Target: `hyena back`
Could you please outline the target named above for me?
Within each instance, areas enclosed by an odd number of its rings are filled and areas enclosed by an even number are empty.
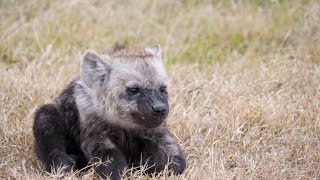
[[[41,106],[36,113],[33,128],[35,139],[35,150],[38,157],[45,165],[48,172],[55,171],[60,168],[66,172],[86,167],[88,163],[93,164],[96,172],[103,178],[108,176],[112,179],[119,179],[122,171],[127,167],[143,165],[147,165],[146,173],[157,173],[167,168],[174,174],[181,174],[186,166],[186,162],[179,146],[167,127],[167,116],[169,111],[168,100],[168,80],[161,56],[160,46],[156,45],[143,49],[126,48],[125,46],[117,45],[111,49],[100,54],[90,50],[85,53],[82,60],[80,77],[70,83],[66,89],[57,97],[53,103]]]

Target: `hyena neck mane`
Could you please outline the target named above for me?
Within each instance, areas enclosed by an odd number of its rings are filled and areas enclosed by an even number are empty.
[[[131,58],[138,58],[143,59],[148,58],[152,58],[153,55],[152,52],[146,50],[142,48],[133,47],[129,48],[125,45],[116,43],[112,48],[103,52],[102,53],[102,54],[106,54],[111,57],[114,58],[126,58],[124,57]]]
[[[165,126],[167,116],[169,111],[168,100],[168,80],[161,55],[161,50],[159,45],[155,45],[144,49],[134,48],[128,48],[122,45],[117,44],[112,48],[100,54],[88,49],[83,58],[81,65],[80,78],[77,83],[75,93],[76,103],[79,109],[81,122],[86,127],[88,123],[94,123],[99,121],[87,117],[95,115],[101,121],[127,129],[150,129]]]

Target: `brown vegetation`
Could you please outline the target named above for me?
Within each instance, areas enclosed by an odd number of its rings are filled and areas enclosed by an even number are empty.
[[[35,109],[41,104],[51,101],[78,72],[81,55],[86,49],[104,50],[117,42],[123,42],[129,45],[143,46],[161,43],[171,81],[171,112],[169,122],[170,128],[182,146],[188,160],[188,167],[185,173],[171,179],[318,179],[320,175],[320,10],[319,0],[284,0],[198,1],[61,1],[42,1],[38,0],[12,1],[0,1],[0,129],[0,178],[35,179],[53,179],[61,177],[68,179],[78,178],[89,179],[96,177],[91,169],[83,174],[78,172],[67,174],[46,174],[42,165],[35,157],[32,149],[33,139],[31,128]],[[149,179],[140,172],[132,172],[129,168],[127,178],[131,176],[137,179]],[[167,172],[163,173],[151,179],[168,179]]]

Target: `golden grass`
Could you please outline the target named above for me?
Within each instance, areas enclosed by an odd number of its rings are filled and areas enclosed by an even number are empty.
[[[172,88],[171,101],[170,128],[182,145],[188,161],[188,168],[182,176],[168,177],[166,172],[152,179],[320,179],[320,6],[317,0],[281,0],[267,1],[253,0],[231,1],[113,1],[43,1],[37,0],[13,1],[0,1],[0,137],[0,178],[19,179],[55,179],[59,178],[74,179],[81,178],[86,179],[97,178],[91,170],[85,173],[47,174],[40,163],[35,157],[32,150],[33,139],[32,132],[33,113],[38,106],[51,101],[78,72],[81,53],[88,48],[102,50],[117,42],[123,42],[129,45],[145,46],[157,43],[161,44],[171,80]],[[150,179],[139,172],[127,171],[135,179]]]

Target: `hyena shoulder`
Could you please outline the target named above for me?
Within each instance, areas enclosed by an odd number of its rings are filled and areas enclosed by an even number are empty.
[[[54,101],[60,113],[61,117],[65,124],[65,131],[72,137],[76,139],[79,137],[80,131],[79,112],[75,99],[75,91],[77,84],[78,78],[76,78],[76,79],[70,82],[67,86],[59,95]]]

